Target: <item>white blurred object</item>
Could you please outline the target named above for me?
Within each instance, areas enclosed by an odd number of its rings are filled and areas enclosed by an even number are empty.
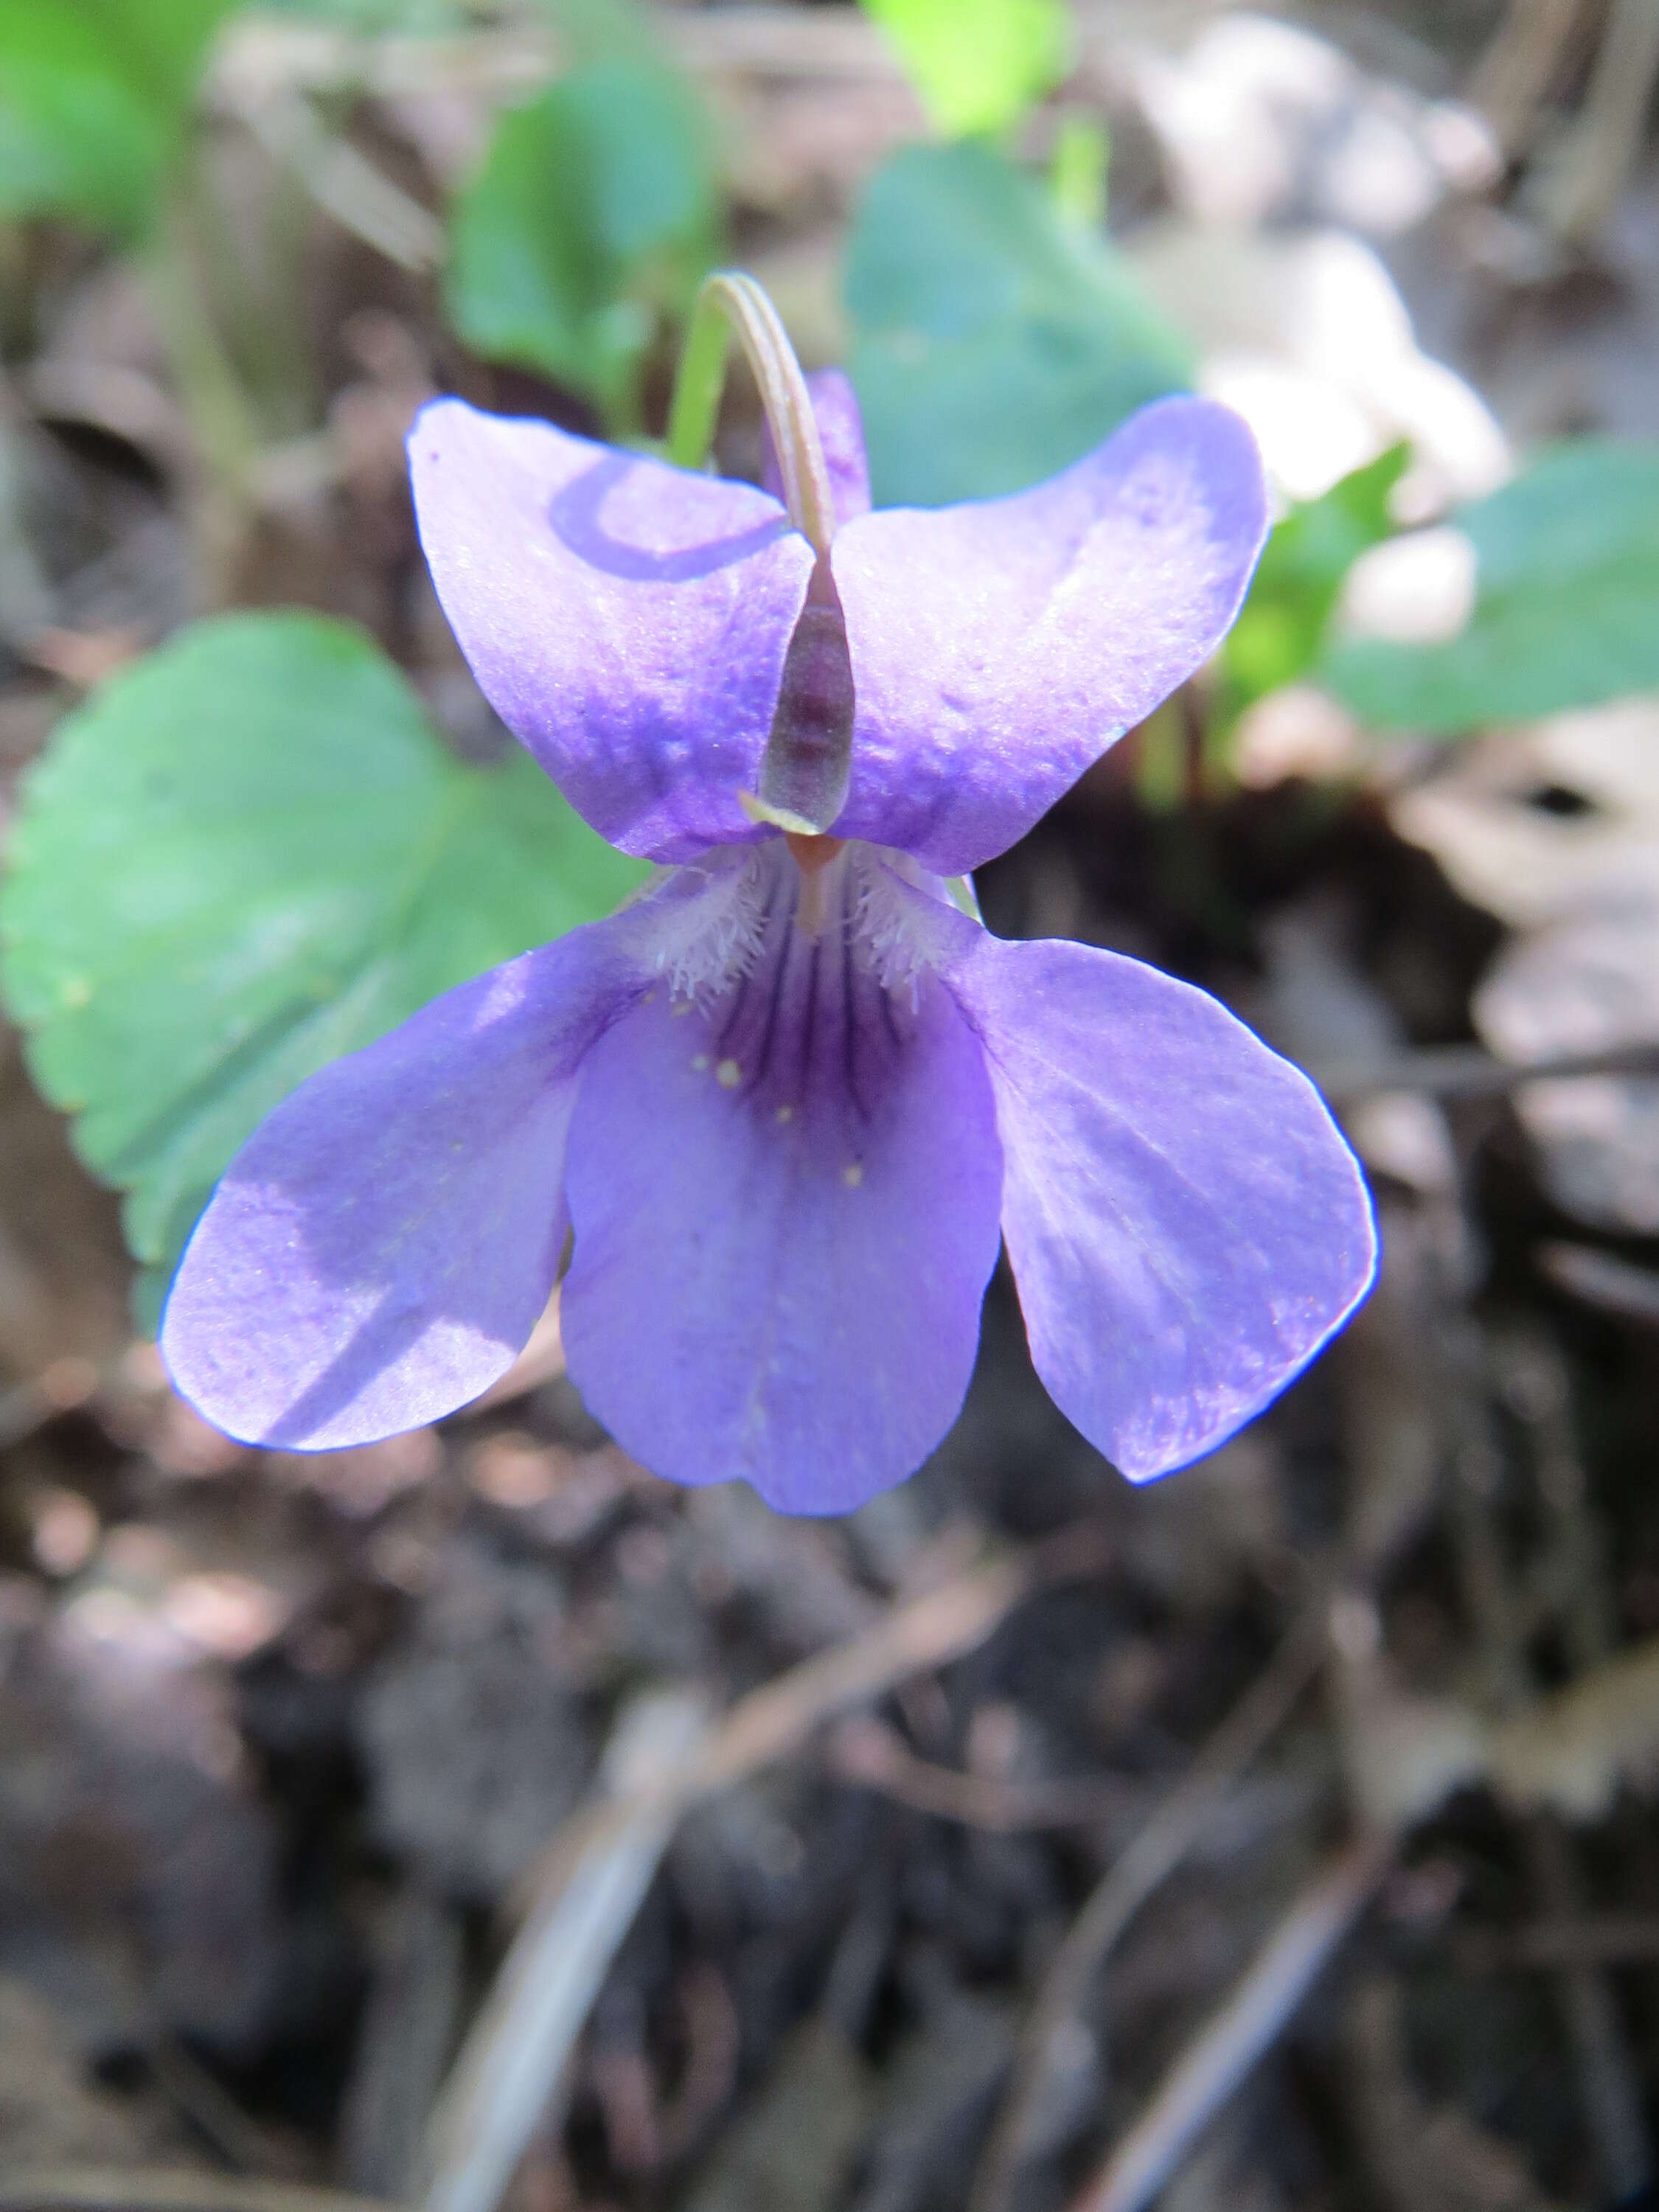
[[[1416,463],[1395,495],[1402,520],[1425,520],[1454,501],[1481,496],[1507,478],[1514,465],[1504,434],[1480,397],[1456,373],[1419,351],[1404,302],[1377,254],[1357,237],[1326,229],[1252,237],[1176,221],[1149,227],[1129,248],[1139,275],[1160,304],[1198,342],[1202,389],[1237,408],[1255,430],[1275,485],[1289,498],[1310,499],[1402,437],[1413,444]]]
[[[1659,702],[1641,698],[1558,716],[1466,746],[1448,756],[1441,775],[1397,796],[1390,810],[1395,826],[1406,839],[1431,851],[1461,894],[1519,931],[1535,931],[1572,915],[1652,904],[1659,929]]]
[[[1477,559],[1474,545],[1464,532],[1447,525],[1409,532],[1371,549],[1356,560],[1345,580],[1338,617],[1346,632],[1404,642],[1441,642],[1461,635],[1473,615],[1476,599]]]
[[[1391,814],[1401,834],[1432,852],[1456,887],[1518,933],[1494,960],[1473,1002],[1475,1026],[1492,1052],[1513,1065],[1659,1043],[1659,700],[1638,699],[1557,717],[1463,750],[1434,781],[1397,796]],[[1563,1207],[1585,1221],[1650,1234],[1659,1231],[1659,1082],[1645,1077],[1586,1076],[1526,1084],[1516,1094],[1516,1111],[1540,1154],[1550,1192]]]
[[[1313,685],[1292,684],[1280,686],[1252,704],[1240,718],[1233,736],[1232,771],[1239,782],[1249,788],[1268,789],[1294,776],[1322,782],[1360,776],[1369,767],[1359,724],[1336,701]]]
[[[1201,222],[1249,227],[1290,213],[1340,222],[1376,235],[1395,235],[1424,218],[1448,192],[1480,189],[1501,173],[1501,156],[1490,131],[1476,113],[1364,74],[1337,48],[1312,33],[1264,15],[1239,11],[1211,22],[1179,53],[1151,43],[1128,46],[1121,64],[1162,147],[1176,204]]]
[[[1374,1173],[1382,1173],[1422,1196],[1449,1197],[1455,1194],[1457,1182],[1456,1157],[1444,1111],[1436,1102],[1416,1091],[1379,1092],[1350,1106],[1344,1119],[1347,1132],[1359,1156]]]
[[[1364,976],[1347,944],[1351,923],[1340,902],[1313,897],[1273,914],[1261,930],[1266,971],[1260,1004],[1251,1009],[1265,1036],[1294,1059],[1316,1066],[1384,1059],[1404,1042],[1399,1020],[1378,991]],[[1346,1133],[1367,1165],[1427,1197],[1449,1197],[1456,1188],[1456,1160],[1444,1112],[1435,1101],[1416,1091],[1383,1091],[1358,1100],[1341,1115]]]

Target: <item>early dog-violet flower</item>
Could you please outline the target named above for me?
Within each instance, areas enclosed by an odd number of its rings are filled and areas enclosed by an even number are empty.
[[[1267,528],[1259,457],[1239,418],[1201,398],[1159,401],[1052,482],[1012,496],[932,511],[871,510],[855,401],[833,373],[805,386],[763,305],[748,341],[770,416],[777,495],[444,398],[425,408],[409,439],[419,528],[441,603],[487,698],[592,826],[661,872],[625,908],[445,994],[380,1041],[316,1074],[272,1114],[233,1161],[192,1237],[167,1305],[161,1347],[179,1389],[231,1435],[291,1449],[356,1444],[441,1418],[499,1378],[540,1316],[569,1246],[561,1314],[568,1370],[591,1410],[647,1468],[692,1485],[739,1476],[785,1511],[842,1512],[907,1476],[951,1426],[970,1379],[985,1285],[1006,1243],[1038,1374],[1070,1420],[1133,1480],[1206,1454],[1263,1407],[1315,1355],[1366,1291],[1376,1261],[1372,1212],[1358,1167],[1311,1084],[1206,994],[1130,959],[1071,942],[1000,942],[948,884],[1011,845],[1096,757],[1203,662],[1235,617]]]

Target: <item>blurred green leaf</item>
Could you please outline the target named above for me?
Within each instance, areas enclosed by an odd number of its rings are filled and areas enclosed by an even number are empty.
[[[1389,499],[1409,461],[1409,448],[1401,443],[1344,477],[1318,499],[1297,504],[1277,524],[1268,539],[1243,611],[1222,647],[1222,666],[1229,706],[1233,712],[1306,673],[1318,658],[1346,574],[1358,556],[1395,533]]]
[[[1066,76],[1070,67],[1070,24],[1064,0],[862,0],[866,11],[884,29],[897,49],[932,123],[951,137],[1005,131]]]
[[[447,310],[459,335],[483,356],[535,369],[595,401],[614,428],[629,428],[636,414],[636,376],[663,312],[683,312],[714,258],[718,234],[717,191],[707,121],[689,88],[670,71],[650,64],[611,58],[572,71],[532,103],[502,113],[482,167],[458,197],[451,214]]]
[[[1097,233],[1104,224],[1107,213],[1110,140],[1106,124],[1096,116],[1074,111],[1059,117],[1049,159],[1048,181],[1050,196],[1058,212],[1077,228]]]
[[[540,0],[541,6],[556,27],[562,46],[574,63],[582,64],[622,56],[632,60],[649,58],[653,50],[660,50],[660,29],[641,0]]]
[[[1109,244],[1066,222],[1039,185],[988,146],[968,143],[902,149],[871,180],[859,211],[846,276],[846,301],[855,331],[850,368],[864,413],[876,499],[882,503],[936,504],[1009,492],[1037,482],[1080,457],[1142,403],[1187,384],[1191,349],[1146,300]]]
[[[1477,554],[1477,597],[1472,619],[1460,636],[1425,645],[1360,639],[1332,648],[1319,670],[1320,679],[1359,717],[1376,726],[1448,733],[1495,721],[1517,720],[1659,687],[1659,443],[1590,438],[1550,449],[1513,482],[1455,518]]]
[[[277,1101],[317,1068],[382,1034],[441,991],[613,907],[646,872],[586,830],[529,757],[516,750],[497,768],[465,765],[444,747],[401,673],[358,631],[318,616],[236,614],[204,622],[106,686],[62,725],[27,781],[0,900],[0,982],[44,1095],[77,1118],[76,1146],[89,1168],[129,1194],[125,1220],[135,1255],[169,1270],[210,1191],[235,1150]]]
[[[194,89],[215,31],[233,0],[0,0],[0,215],[68,214],[127,238],[141,234],[153,217],[160,189],[182,137]]]
[[[262,13],[325,21],[364,36],[392,33],[406,38],[437,36],[462,33],[477,25],[477,10],[468,0],[258,0]]]

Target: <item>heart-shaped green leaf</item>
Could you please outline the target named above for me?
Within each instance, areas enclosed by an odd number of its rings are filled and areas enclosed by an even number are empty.
[[[636,411],[635,379],[662,313],[683,309],[713,260],[718,230],[717,196],[707,122],[687,86],[665,69],[628,58],[608,58],[573,70],[534,101],[501,114],[483,165],[457,198],[451,216],[447,310],[459,333],[483,356],[532,368],[594,400],[614,428],[629,428]]]
[[[43,1093],[76,1118],[76,1146],[94,1172],[125,1190],[128,1239],[140,1261],[169,1272],[207,1196],[235,1150],[279,1100],[317,1068],[382,1034],[444,989],[613,908],[645,872],[587,829],[516,746],[498,766],[471,766],[446,749],[401,673],[358,631],[308,613],[230,615],[200,623],[107,684],[61,725],[27,779],[0,900],[0,981]]]
[[[1389,501],[1409,460],[1409,447],[1401,442],[1346,476],[1316,499],[1297,503],[1274,525],[1243,608],[1220,650],[1227,711],[1233,713],[1305,673],[1318,658],[1347,572],[1361,554],[1395,534]]]
[[[232,0],[0,0],[0,215],[70,214],[124,237],[141,234],[154,215],[156,195],[182,133],[195,85],[212,37]]]
[[[1478,587],[1472,617],[1460,635],[1443,642],[1417,644],[1375,639],[1354,640],[1332,649],[1319,671],[1320,678],[1358,717],[1376,726],[1450,734],[1492,722],[1520,720],[1659,687],[1659,442],[1588,438],[1549,449],[1514,481],[1455,518],[1475,546]]]
[[[849,249],[845,300],[856,331],[850,368],[863,411],[877,501],[928,505],[1011,492],[1041,480],[1079,458],[1142,403],[1186,385],[1193,365],[1188,347],[1149,302],[1104,238],[1066,220],[1039,185],[988,146],[969,143],[904,149],[879,170],[865,193]]]
[[[862,0],[867,12],[885,31],[900,53],[928,115],[940,131],[951,136],[1005,131],[1064,76],[1070,63],[1069,18],[1064,0]]]

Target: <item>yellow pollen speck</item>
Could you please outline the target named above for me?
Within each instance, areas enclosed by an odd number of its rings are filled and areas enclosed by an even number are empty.
[[[710,1059],[707,1054],[700,1053],[691,1058],[690,1066],[693,1071],[698,1073],[705,1072],[710,1066]]]
[[[689,999],[673,1002],[671,1007],[672,1015],[676,1018],[684,1018],[691,1014],[694,1010],[694,1002]]]
[[[842,1170],[842,1181],[848,1188],[856,1188],[861,1185],[864,1176],[864,1170],[861,1164],[854,1161]]]
[[[715,1070],[717,1081],[724,1087],[729,1089],[735,1088],[741,1079],[742,1072],[739,1063],[734,1059],[728,1057],[720,1060]]]
[[[657,995],[654,987],[647,991],[644,995],[641,1003],[645,1005],[650,1005],[655,1001]]]
[[[782,1104],[776,1110],[776,1120],[781,1123],[787,1123],[793,1120],[795,1108],[789,1104]]]
[[[91,1000],[93,994],[91,984],[85,977],[72,976],[64,981],[60,993],[61,1002],[67,1009],[78,1010],[86,1006]]]

